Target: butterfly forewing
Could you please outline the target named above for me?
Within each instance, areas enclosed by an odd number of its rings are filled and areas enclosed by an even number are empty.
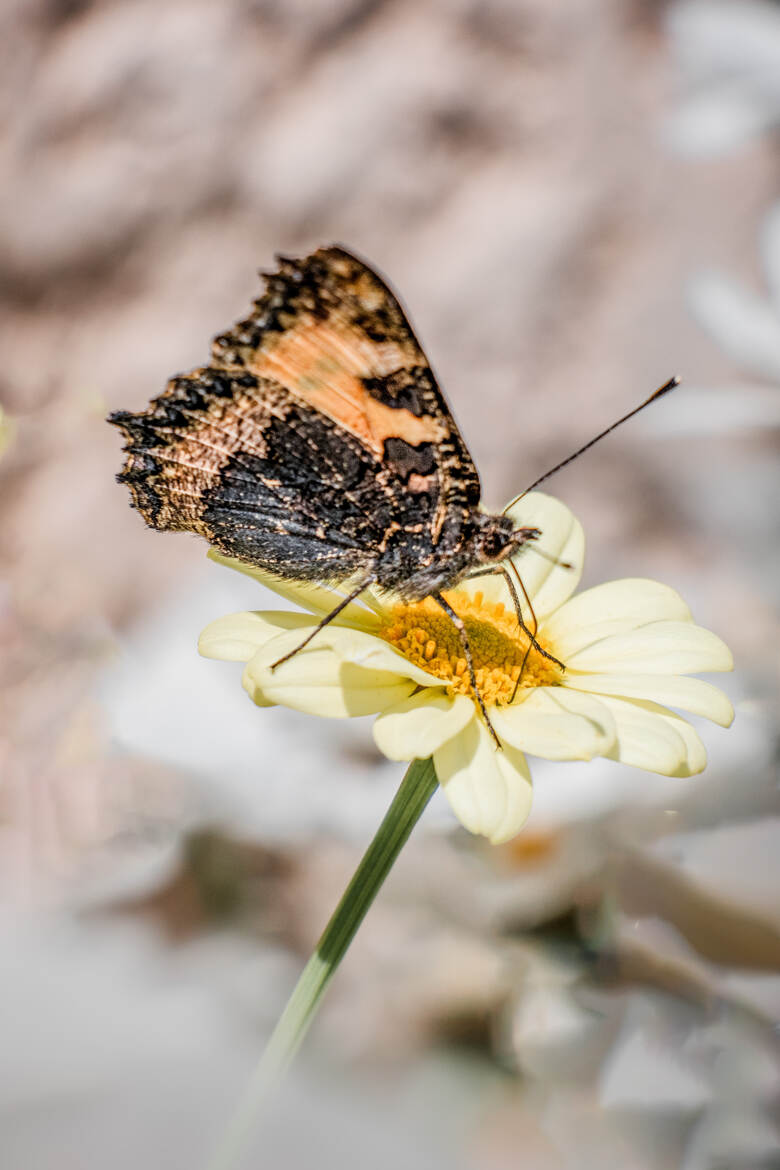
[[[130,487],[134,503],[151,527],[197,531],[226,553],[249,560],[285,578],[333,580],[378,568],[392,538],[394,579],[436,556],[437,546],[479,502],[478,475],[426,359],[397,300],[374,271],[342,249],[328,247],[300,261],[281,259],[279,270],[266,278],[266,290],[248,317],[213,342],[211,365],[173,379],[143,413],[118,412],[111,417],[125,432],[127,459],[120,479]]]

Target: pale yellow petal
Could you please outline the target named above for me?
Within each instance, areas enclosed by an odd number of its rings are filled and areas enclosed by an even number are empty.
[[[267,697],[250,669],[251,660],[245,667],[242,676],[242,686],[254,703],[259,707],[271,707],[277,705],[275,701]]]
[[[530,812],[532,793],[530,773],[522,753],[507,745],[502,750],[498,750],[483,723],[475,717],[462,732],[448,741],[434,753],[434,764],[439,781],[458,819],[471,832],[486,836],[495,844],[508,840],[520,830]]]
[[[540,621],[564,603],[574,592],[582,574],[585,544],[583,530],[578,520],[562,502],[541,492],[531,492],[511,508],[508,513],[518,527],[535,527],[541,529],[541,535],[535,543],[540,553],[531,544],[519,552],[514,560],[525,587],[531,598],[536,617]],[[552,563],[548,558],[572,563],[571,569]]]
[[[607,755],[611,758],[636,767],[669,776],[689,776],[702,770],[706,762],[703,745],[693,728],[680,717],[652,702],[622,700],[604,696],[601,701],[611,709],[618,730],[616,745]]]
[[[658,718],[664,719],[681,737],[685,741],[687,754],[685,763],[676,774],[681,777],[699,774],[704,770],[707,764],[707,757],[706,750],[702,741],[695,729],[682,717],[673,712],[669,712],[660,707],[656,713]]]
[[[455,597],[462,592],[473,598],[477,593],[481,594],[484,601],[490,603],[503,603],[506,608],[510,610],[514,608],[512,599],[501,571],[496,570],[478,577],[461,581],[454,590],[447,592],[450,598]]]
[[[368,632],[334,623],[320,630],[311,644],[330,647],[344,660],[362,667],[396,673],[412,681],[418,686],[442,688],[445,684],[443,680],[409,661],[404,655],[389,643]],[[291,650],[298,643],[291,633],[286,636]]]
[[[571,670],[604,673],[630,672],[635,673],[681,674],[730,670],[734,666],[730,650],[716,635],[705,629],[686,622],[672,621],[660,621],[631,632],[609,637],[570,656],[565,665]]]
[[[691,617],[688,607],[676,591],[665,585],[650,579],[636,578],[611,581],[587,590],[566,601],[544,624],[544,638],[547,643],[554,646],[556,655],[565,663],[574,654],[606,637],[621,634],[657,621],[690,621]]]
[[[331,645],[318,645],[316,641],[274,670],[272,665],[293,647],[297,639],[292,630],[268,642],[245,666],[243,683],[250,696],[264,705],[279,704],[305,712],[333,718],[343,718],[377,713],[395,705],[411,694],[415,688],[414,682],[392,670],[379,669],[370,665],[359,665],[347,659]]]
[[[523,701],[512,706],[491,709],[490,718],[499,737],[516,748],[538,756],[556,760],[576,759],[587,760],[606,753],[613,744],[615,737],[614,721],[609,711],[602,703],[587,696],[565,691],[561,686],[530,690]]]
[[[317,619],[308,613],[277,611],[247,611],[224,616],[210,623],[201,633],[198,644],[199,654],[208,658],[230,661],[249,661],[260,648],[283,631],[293,629],[301,630],[301,640],[311,628],[317,624]]]
[[[427,690],[413,695],[377,717],[373,729],[374,739],[380,751],[390,759],[403,761],[428,758],[451,738],[460,733],[475,716],[475,704],[464,695],[451,696],[439,691]]]
[[[734,719],[734,711],[730,700],[720,689],[701,679],[680,675],[640,674],[603,674],[579,673],[569,670],[564,677],[562,687],[595,694],[646,700],[681,709],[707,718],[723,726],[729,726]]]
[[[281,597],[320,617],[330,613],[348,593],[349,589],[328,587],[308,582],[295,582],[281,579],[258,567],[236,558],[228,557],[210,547],[208,557],[215,562],[252,578]],[[340,615],[340,619],[370,630],[377,628],[379,624],[378,615],[380,611],[375,597],[366,590],[360,597],[360,601],[365,601],[368,609],[357,601],[350,603]]]
[[[400,599],[390,592],[381,590],[375,585],[369,587],[360,594],[359,600],[368,607],[384,622]]]

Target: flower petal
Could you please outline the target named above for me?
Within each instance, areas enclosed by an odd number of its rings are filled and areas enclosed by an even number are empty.
[[[492,708],[490,718],[499,737],[514,747],[532,754],[555,760],[575,759],[586,760],[606,753],[614,743],[616,731],[611,713],[602,703],[587,696],[568,693],[561,687],[541,687],[533,690],[520,702],[510,707]]]
[[[293,629],[279,634],[263,646],[248,663],[244,675],[244,684],[251,696],[262,695],[265,702],[280,703],[300,710],[332,717],[343,717],[376,713],[391,707],[410,695],[416,686],[442,686],[442,680],[428,674],[410,662],[387,643],[366,632],[332,624],[322,629],[310,645],[274,670],[273,663],[300,646],[302,631]]]
[[[513,559],[532,601],[536,617],[540,620],[563,604],[575,590],[582,573],[585,543],[583,530],[578,520],[562,502],[541,492],[531,492],[509,509],[508,514],[518,526],[538,527],[541,531],[537,544],[544,556],[538,555],[531,546],[524,549]],[[567,568],[551,562],[548,557],[570,563],[573,567]]]
[[[684,767],[676,774],[680,776],[689,776],[701,773],[707,765],[707,756],[705,747],[695,729],[682,717],[673,712],[669,712],[662,709],[657,712],[657,717],[662,719],[682,737],[686,745],[687,757]]]
[[[570,656],[566,664],[570,670],[612,673],[623,671],[637,673],[680,674],[733,669],[733,658],[728,648],[716,635],[705,629],[689,623],[676,621],[659,621],[631,632],[609,637]]]
[[[477,594],[481,594],[484,601],[491,603],[503,603],[507,609],[513,609],[513,602],[502,573],[497,569],[478,577],[460,581],[454,589],[446,591],[445,596],[457,606],[457,597],[459,593],[465,593],[472,599]]]
[[[199,653],[204,657],[228,661],[249,661],[260,648],[282,631],[292,629],[303,631],[317,625],[317,619],[308,613],[277,611],[249,611],[227,615],[212,622],[202,631],[198,644]],[[300,641],[305,636],[305,632],[300,632]]]
[[[370,585],[359,597],[359,601],[369,607],[379,618],[382,622],[386,622],[388,615],[399,601],[398,596],[388,591],[381,590],[375,585]]]
[[[622,700],[604,696],[601,701],[611,709],[617,728],[617,740],[615,746],[607,755],[612,759],[664,775],[683,777],[700,772],[706,764],[706,754],[700,739],[692,727],[682,718],[652,702]]]
[[[451,696],[439,691],[427,690],[411,696],[378,716],[373,727],[374,739],[380,751],[390,759],[403,761],[428,758],[451,738],[460,733],[475,716],[475,704],[464,695]]]
[[[279,704],[308,713],[334,718],[343,718],[377,713],[395,705],[411,694],[415,686],[413,682],[395,672],[355,665],[330,646],[313,644],[274,670],[271,665],[292,648],[289,634],[282,634],[267,643],[246,665],[242,682],[246,690],[258,705]]]
[[[507,744],[502,751],[497,749],[483,723],[475,717],[460,734],[449,740],[434,753],[434,764],[438,779],[457,817],[469,831],[487,836],[495,844],[508,840],[520,830],[530,812],[532,793],[530,773],[523,755]]]
[[[574,654],[606,637],[625,633],[653,622],[666,620],[691,621],[690,609],[676,591],[654,580],[639,578],[632,578],[608,582],[585,591],[570,599],[548,618],[544,625],[545,640],[555,647],[556,654],[564,663]]]
[[[272,707],[277,705],[276,701],[267,697],[264,692],[261,685],[257,682],[251,669],[251,660],[245,667],[242,676],[242,686],[254,703],[259,707]]]
[[[395,672],[419,686],[441,688],[446,684],[441,678],[424,670],[413,663],[389,643],[368,632],[335,623],[322,629],[313,645],[329,646],[344,660],[365,668]]]
[[[722,726],[728,727],[734,719],[734,710],[728,697],[718,688],[703,680],[680,675],[634,674],[593,674],[568,671],[563,680],[563,687],[593,694],[606,695],[651,701],[706,717]]]
[[[332,611],[349,592],[349,588],[335,589],[307,582],[295,582],[282,579],[269,573],[263,569],[238,559],[223,555],[214,548],[210,548],[207,555],[214,562],[249,576],[278,595],[307,611],[321,617]],[[384,612],[378,605],[375,597],[366,590],[360,597],[359,601],[365,601],[369,609],[355,601],[345,608],[339,619],[370,629],[376,628],[378,624],[376,615]]]

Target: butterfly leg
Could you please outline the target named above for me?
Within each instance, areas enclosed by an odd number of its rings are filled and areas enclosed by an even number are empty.
[[[472,580],[479,577],[500,573],[504,578],[512,598],[519,626],[528,636],[530,642],[529,649],[532,645],[541,655],[565,670],[565,665],[547,651],[540,645],[535,636],[538,626],[531,602],[518,574],[518,578],[532,616],[534,627],[534,633],[530,630],[523,619],[522,610],[516,588],[506,568],[499,566],[488,568],[480,569],[468,574],[465,580]]]
[[[505,573],[507,583],[515,603],[519,623],[528,634],[529,641],[514,688],[510,703],[514,702],[532,646],[534,646],[541,655],[554,663],[564,672],[566,668],[563,663],[540,646],[536,639],[536,635],[538,631],[538,621],[534,612],[531,600],[516,566],[512,564],[519,585],[530,611],[533,627],[533,632],[528,630],[521,618],[519,599],[508,572]]]
[[[477,702],[488,729],[497,747],[502,748],[501,742],[493,727],[477,683],[471,650],[466,631],[464,622],[443,597],[441,593],[433,593],[434,599],[447,615],[457,629],[467,665],[472,689]]]
[[[373,574],[361,582],[352,592],[345,597],[327,614],[323,618],[298,646],[272,664],[270,668],[272,672],[279,666],[293,657],[306,647],[321,630],[330,623],[352,602],[367,588],[375,582]]]

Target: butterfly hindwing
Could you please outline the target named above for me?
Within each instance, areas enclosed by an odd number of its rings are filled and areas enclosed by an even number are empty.
[[[196,531],[225,553],[258,563],[282,576],[298,579],[341,579],[367,566],[390,521],[390,500],[382,485],[382,467],[373,454],[329,419],[304,409],[281,384],[243,371],[207,368],[172,379],[165,391],[142,413],[118,412],[111,418],[125,432],[127,459],[119,479],[130,487],[134,503],[152,528]]]

